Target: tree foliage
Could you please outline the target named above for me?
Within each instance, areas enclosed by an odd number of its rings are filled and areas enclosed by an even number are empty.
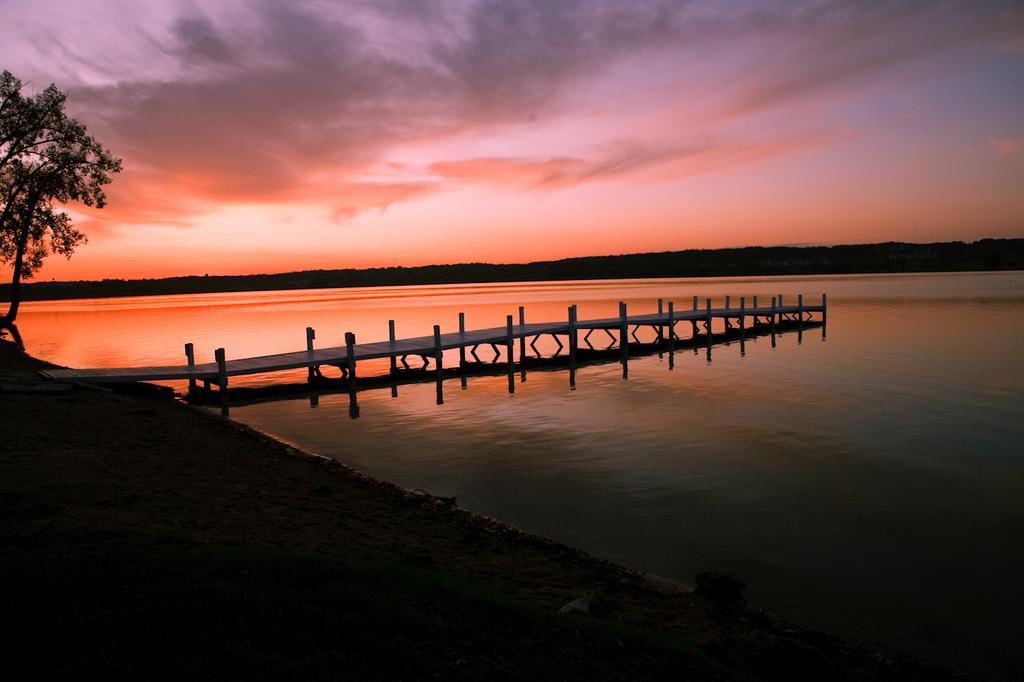
[[[74,202],[102,208],[106,201],[104,188],[121,169],[121,162],[89,135],[86,127],[65,113],[66,95],[52,84],[36,95],[26,96],[22,93],[23,83],[5,70],[0,77],[0,262],[12,265],[11,307],[2,321],[13,322],[18,309],[20,283],[38,271],[47,255],[55,253],[69,257],[87,238],[75,226],[63,207]]]

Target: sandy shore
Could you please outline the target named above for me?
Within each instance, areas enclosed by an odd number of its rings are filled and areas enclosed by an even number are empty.
[[[366,477],[340,463],[306,453],[216,415],[178,403],[155,389],[116,392],[77,387],[40,393],[35,371],[44,364],[19,352],[12,344],[0,341],[0,443],[0,542],[7,562],[18,562],[19,548],[57,541],[63,546],[168,537],[180,542],[363,557],[450,572],[493,587],[552,613],[582,595],[592,595],[598,617],[670,634],[693,642],[713,659],[757,678],[791,679],[798,674],[856,679],[952,679],[946,672],[877,648],[806,628],[745,605],[724,605],[699,592],[638,573],[460,509],[447,502]]]

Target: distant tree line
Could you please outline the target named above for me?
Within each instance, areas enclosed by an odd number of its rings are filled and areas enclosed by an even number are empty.
[[[585,257],[520,264],[489,264],[481,263],[361,269],[318,270],[275,274],[230,276],[194,276],[154,279],[32,283],[23,287],[23,298],[30,300],[321,288],[560,280],[763,275],[795,275],[1000,270],[1024,268],[1024,239],[986,239],[970,243],[958,242],[919,244],[892,242],[874,244],[800,247],[754,247]],[[0,300],[8,300],[10,286],[0,287]]]

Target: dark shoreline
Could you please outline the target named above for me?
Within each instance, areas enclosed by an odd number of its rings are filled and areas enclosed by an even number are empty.
[[[29,301],[207,293],[361,287],[584,280],[761,276],[826,275],[999,271],[1024,269],[1024,238],[918,244],[895,242],[852,245],[800,247],[750,247],[730,249],[698,250],[584,257],[520,264],[496,264],[476,263],[359,269],[317,270],[273,274],[194,276],[154,279],[24,283],[22,300]],[[0,302],[9,300],[10,284],[0,285]]]
[[[190,672],[205,676],[294,671],[298,661],[311,665],[314,680],[344,670],[400,679],[455,675],[544,675],[576,679],[659,677],[684,670],[690,679],[961,679],[930,665],[792,622],[750,606],[681,588],[461,509],[450,502],[367,477],[338,462],[307,453],[241,425],[167,399],[156,391],[129,394],[72,387],[61,393],[33,393],[34,371],[45,365],[2,342],[0,360],[5,390],[0,393],[0,436],[7,445],[0,459],[5,475],[0,482],[0,589],[19,628],[7,637],[16,664],[30,661],[71,674],[94,669],[144,676]],[[594,607],[592,616],[558,616],[558,607],[587,594]],[[140,616],[152,641],[135,638]],[[57,650],[45,645],[54,635],[67,638]],[[163,671],[149,667],[146,656],[171,667]],[[404,661],[391,646],[402,641]],[[384,609],[383,623],[369,615]],[[404,602],[386,602],[394,593]]]

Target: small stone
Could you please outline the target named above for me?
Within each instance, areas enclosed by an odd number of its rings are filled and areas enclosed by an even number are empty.
[[[574,600],[568,603],[559,609],[559,614],[571,614],[575,613],[586,614],[590,614],[590,604],[588,599],[582,597]]]
[[[724,604],[731,604],[742,603],[744,599],[742,593],[746,587],[746,583],[733,574],[719,571],[703,571],[695,576],[697,591],[712,601]]]

